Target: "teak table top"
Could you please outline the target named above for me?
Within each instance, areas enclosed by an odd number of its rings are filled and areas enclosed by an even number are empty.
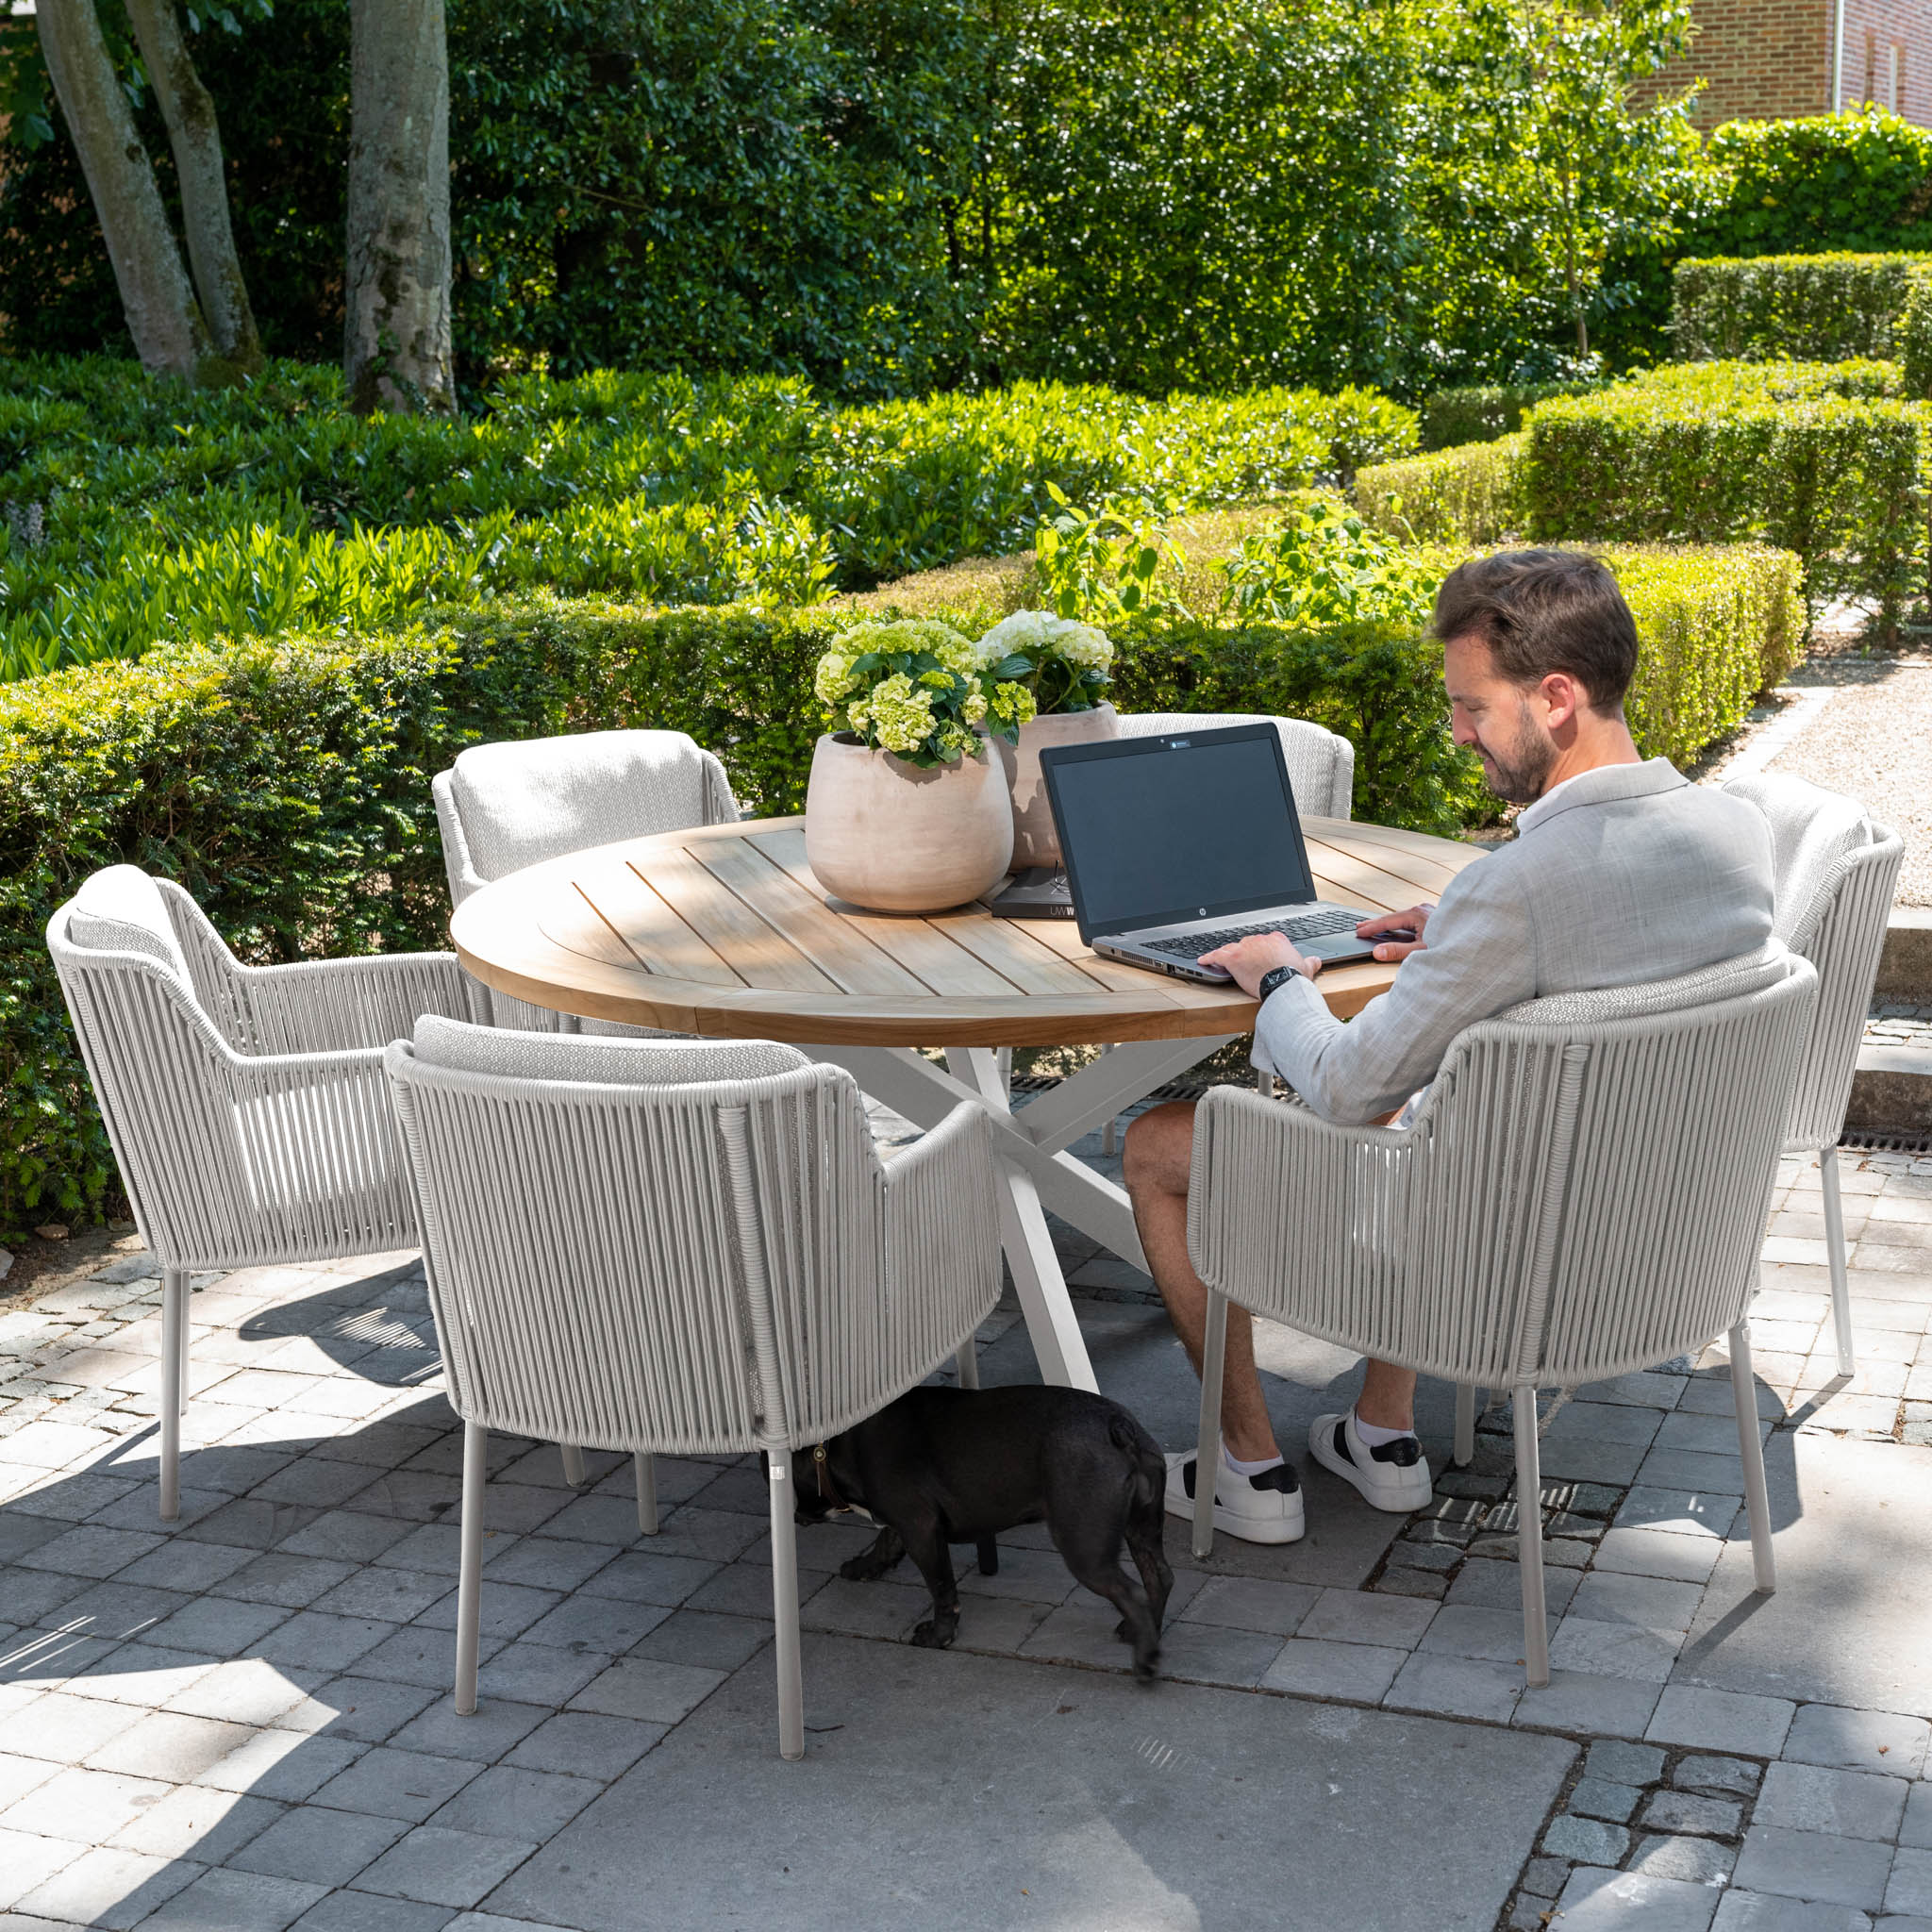
[[[539,1006],[584,1016],[702,1035],[867,1046],[1067,1045],[1239,1034],[1251,1029],[1257,1006],[1238,991],[1204,987],[1103,960],[1082,944],[1074,922],[996,920],[976,906],[923,917],[865,914],[828,897],[807,865],[802,817],[695,828],[604,846],[530,867],[476,891],[454,915],[450,931],[464,967],[490,987]],[[1435,899],[1479,848],[1410,832],[1347,821],[1307,819],[1303,828],[1322,896],[1383,911]],[[1355,1013],[1392,981],[1394,967],[1369,963],[1324,970],[1316,983],[1338,1016]]]

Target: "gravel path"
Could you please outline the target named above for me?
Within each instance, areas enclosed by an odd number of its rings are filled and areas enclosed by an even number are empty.
[[[1860,799],[1876,818],[1898,828],[1907,846],[1896,901],[1901,905],[1932,906],[1932,665],[1923,660],[1860,662],[1826,659],[1803,666],[1792,677],[1793,685],[1834,685],[1834,694],[1804,730],[1770,761],[1770,771],[1791,774]]]

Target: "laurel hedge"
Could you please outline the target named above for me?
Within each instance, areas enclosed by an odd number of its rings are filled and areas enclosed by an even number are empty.
[[[1674,268],[1672,333],[1675,357],[1685,359],[1800,359],[1824,362],[1858,358],[1891,358],[1900,354],[1905,312],[1914,290],[1932,276],[1932,255],[1907,253],[1863,254],[1841,251],[1824,254],[1682,259]]]

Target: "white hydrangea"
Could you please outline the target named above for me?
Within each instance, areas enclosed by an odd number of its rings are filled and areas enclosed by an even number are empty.
[[[985,634],[978,646],[984,662],[989,665],[1010,654],[1022,654],[1038,659],[1052,655],[1082,670],[1109,671],[1114,649],[1105,633],[1095,626],[1035,609],[1013,612]]]

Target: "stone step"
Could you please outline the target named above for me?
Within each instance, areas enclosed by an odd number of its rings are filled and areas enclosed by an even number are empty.
[[[1932,908],[1895,906],[1890,915],[1874,993],[1876,997],[1932,1001]]]
[[[1908,1135],[1932,1135],[1932,1045],[1911,1042],[1875,1041],[1868,1037],[1859,1051],[1847,1113],[1847,1130]]]

